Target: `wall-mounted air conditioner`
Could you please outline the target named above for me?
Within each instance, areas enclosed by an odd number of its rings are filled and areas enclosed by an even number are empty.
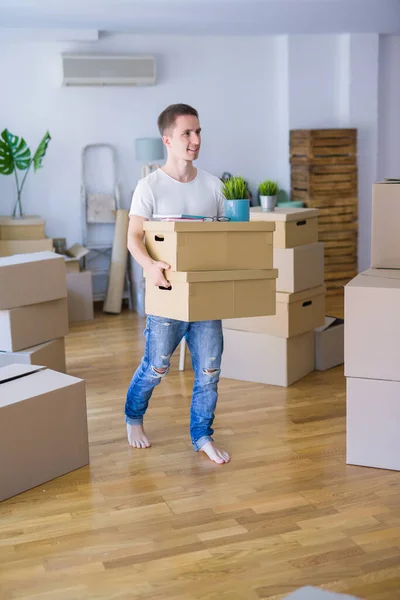
[[[63,86],[133,86],[154,85],[156,80],[156,65],[154,57],[144,56],[120,55],[92,55],[70,54],[62,54],[63,78]]]

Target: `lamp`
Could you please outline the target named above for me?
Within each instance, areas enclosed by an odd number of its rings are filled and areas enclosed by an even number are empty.
[[[136,159],[141,162],[146,164],[142,167],[142,177],[146,176],[160,166],[156,164],[151,164],[156,161],[160,161],[164,159],[164,146],[161,138],[140,138],[135,140]]]

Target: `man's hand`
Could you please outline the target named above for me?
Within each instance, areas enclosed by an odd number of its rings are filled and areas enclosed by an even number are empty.
[[[155,286],[158,286],[170,288],[171,286],[170,282],[164,277],[163,271],[170,269],[170,265],[167,264],[161,261],[153,261],[152,265],[147,269],[147,273]]]

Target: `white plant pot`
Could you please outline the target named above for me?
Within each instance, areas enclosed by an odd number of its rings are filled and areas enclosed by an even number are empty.
[[[261,196],[260,194],[260,200],[261,206],[263,211],[267,212],[271,212],[275,210],[276,205],[277,197],[276,195],[272,196]]]

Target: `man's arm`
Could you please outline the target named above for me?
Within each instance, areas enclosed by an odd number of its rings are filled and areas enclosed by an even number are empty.
[[[170,287],[170,283],[165,278],[162,271],[169,269],[170,265],[160,261],[154,261],[148,253],[143,240],[144,233],[143,228],[143,222],[149,220],[143,217],[132,215],[130,217],[128,231],[128,248],[133,257],[148,275],[153,282],[155,286]]]

